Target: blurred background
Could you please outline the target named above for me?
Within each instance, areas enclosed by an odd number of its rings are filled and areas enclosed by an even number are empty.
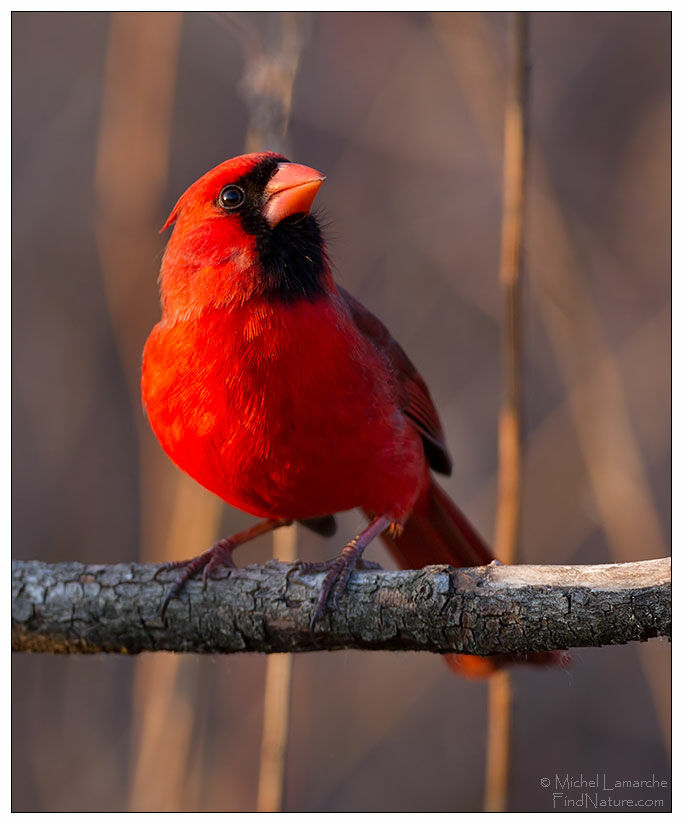
[[[156,279],[167,235],[157,233],[179,195],[201,174],[286,124],[289,156],[328,175],[320,197],[337,280],[384,320],[424,375],[441,414],[456,469],[443,483],[488,540],[494,537],[502,308],[498,280],[507,15],[503,13],[234,13],[13,13],[12,58],[13,558],[96,563],[188,557],[251,522],[184,477],[161,452],[141,413],[138,385],[145,336],[159,317]],[[529,174],[523,297],[524,473],[520,562],[595,563],[670,555],[670,201],[671,21],[669,13],[533,13],[529,20],[530,89]],[[13,656],[13,807],[14,811],[255,810],[257,803],[266,657],[154,656]],[[291,718],[282,807],[290,811],[461,811],[482,809],[487,715],[487,684],[455,678],[436,655],[336,652],[299,655],[293,661]],[[549,811],[552,799],[539,782],[545,775],[605,772],[614,779],[670,775],[670,646],[655,640],[644,645],[574,651],[571,671],[515,670],[509,809]],[[298,531],[296,553],[307,561],[331,558],[362,523],[359,513],[346,513],[335,541]],[[273,554],[272,537],[239,552],[238,564],[263,562]],[[393,565],[379,541],[367,557]]]

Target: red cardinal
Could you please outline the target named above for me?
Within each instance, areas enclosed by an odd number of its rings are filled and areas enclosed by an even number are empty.
[[[162,316],[145,345],[142,374],[142,396],[152,428],[165,451],[178,466],[229,504],[264,519],[247,531],[220,541],[195,559],[166,565],[184,568],[164,601],[163,612],[190,577],[202,570],[205,576],[218,565],[234,566],[231,552],[243,542],[298,519],[327,534],[334,530],[333,513],[360,506],[370,517],[370,524],[331,561],[303,568],[327,571],[312,624],[323,614],[329,598],[342,592],[352,571],[363,566],[362,552],[380,534],[402,567],[419,568],[427,564],[478,565],[490,563],[492,554],[455,505],[435,482],[429,469],[449,475],[452,467],[440,421],[425,383],[398,343],[374,315],[333,281],[319,224],[309,211],[325,176],[274,153],[244,155],[222,163],[199,179],[178,201],[164,228],[175,223],[160,272]],[[490,672],[500,661],[469,656],[448,656],[453,667],[471,674]]]

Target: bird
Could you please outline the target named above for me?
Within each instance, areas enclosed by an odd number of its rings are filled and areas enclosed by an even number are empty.
[[[452,464],[441,421],[424,379],[382,322],[334,280],[319,219],[310,211],[326,176],[276,152],[243,154],[223,162],[199,178],[178,200],[162,230],[174,227],[165,249],[159,277],[162,315],[144,346],[141,380],[142,399],[149,423],[163,449],[177,466],[225,502],[260,519],[254,526],[219,542],[193,559],[165,563],[164,568],[179,571],[163,602],[162,616],[190,578],[201,573],[205,583],[219,567],[234,568],[233,551],[249,540],[299,521],[326,536],[335,532],[334,514],[359,507],[370,521],[333,559],[322,563],[299,563],[302,571],[324,573],[311,627],[342,594],[353,570],[374,566],[361,557],[368,544],[379,536],[402,568],[420,568],[428,564],[488,565],[494,557],[483,539],[434,478],[434,473],[451,474]],[[501,665],[503,657],[448,655],[450,667],[466,675],[487,675]]]

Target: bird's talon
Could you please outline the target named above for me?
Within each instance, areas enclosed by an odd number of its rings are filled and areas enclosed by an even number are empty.
[[[159,566],[153,575],[152,580],[158,580],[158,577],[161,573],[166,572],[175,567],[174,567],[172,562],[165,562]],[[177,562],[175,563],[179,564],[182,562]]]
[[[232,559],[232,552],[237,544],[233,540],[226,539],[218,542],[210,549],[193,559],[189,560],[168,562],[160,567],[155,575],[164,570],[184,567],[184,571],[176,578],[164,600],[160,614],[162,619],[164,619],[170,601],[177,597],[183,589],[187,581],[196,575],[201,571],[202,589],[206,592],[208,580],[217,566],[223,565],[231,569],[236,567]]]
[[[337,608],[339,604],[339,599],[345,588],[345,584],[347,583],[347,579],[345,575],[340,575],[334,587],[333,593],[332,595],[333,605]]]
[[[167,609],[170,603],[174,596],[173,587],[167,594],[163,601],[162,606],[160,611],[160,615],[161,621],[165,623]]]

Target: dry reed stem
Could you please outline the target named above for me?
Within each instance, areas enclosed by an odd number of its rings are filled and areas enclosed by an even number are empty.
[[[503,212],[501,230],[500,279],[503,302],[502,367],[503,390],[499,418],[498,446],[499,450],[498,475],[499,480],[494,551],[501,563],[511,564],[516,561],[521,507],[521,306],[520,290],[525,194],[526,81],[527,15],[523,12],[511,12],[508,21],[508,71],[505,109],[503,163]],[[489,702],[484,810],[490,812],[506,811],[508,804],[513,693],[510,672],[501,671],[493,675],[489,683]]]
[[[520,275],[522,263],[522,252],[525,182],[526,60],[526,13],[515,12],[510,15],[508,86],[505,116],[503,166],[503,213],[501,229],[500,280],[504,310],[501,354],[502,358],[502,397],[499,424],[499,477],[500,481],[496,521],[495,556],[503,563],[514,563],[516,559],[519,525],[521,477],[521,453],[520,438],[521,358]]]

